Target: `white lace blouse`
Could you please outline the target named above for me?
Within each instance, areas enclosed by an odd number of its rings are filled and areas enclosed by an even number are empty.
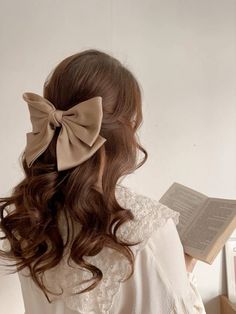
[[[133,276],[125,282],[120,282],[130,273],[130,265],[125,257],[113,249],[105,248],[95,256],[85,257],[85,259],[103,271],[103,279],[93,290],[79,295],[71,296],[70,292],[77,292],[92,284],[83,284],[78,287],[78,282],[91,277],[91,273],[77,268],[69,267],[66,263],[66,252],[63,260],[54,268],[45,273],[47,286],[56,291],[60,292],[59,286],[63,288],[64,292],[62,296],[57,297],[50,295],[53,302],[49,304],[41,291],[34,283],[30,277],[26,277],[24,271],[19,272],[19,276],[25,307],[25,314],[148,314],[185,314],[206,313],[202,300],[197,288],[195,274],[186,272],[183,250],[176,227],[179,220],[179,213],[151,198],[137,193],[133,190],[123,185],[117,185],[116,195],[118,201],[123,207],[131,209],[135,217],[134,221],[127,222],[121,226],[117,233],[121,239],[131,241],[142,241],[142,243],[131,248],[135,256],[135,268]]]

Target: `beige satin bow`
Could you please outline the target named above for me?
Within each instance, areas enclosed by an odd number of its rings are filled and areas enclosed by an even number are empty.
[[[28,92],[23,94],[23,98],[28,104],[32,126],[32,132],[27,134],[27,144],[25,150],[25,156],[28,167],[30,167],[34,162],[48,147],[54,135],[56,127],[61,127],[56,146],[57,166],[58,171],[68,169],[76,166],[82,163],[88,159],[102,146],[106,139],[99,135],[103,115],[102,106],[102,97],[100,96],[94,97],[80,103],[67,110],[68,111],[57,110],[51,102],[37,94]]]

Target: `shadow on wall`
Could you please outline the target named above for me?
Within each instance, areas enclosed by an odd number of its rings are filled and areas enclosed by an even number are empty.
[[[223,248],[222,261],[222,271],[221,280],[222,280],[221,284],[222,294],[227,294],[227,283],[226,266],[226,262],[225,247]]]

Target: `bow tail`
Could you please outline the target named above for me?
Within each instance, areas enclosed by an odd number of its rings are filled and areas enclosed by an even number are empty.
[[[60,133],[58,137],[57,144],[57,163],[58,171],[68,169],[76,166],[82,163],[91,157],[104,143],[106,139],[99,135],[96,140],[92,146],[90,146],[82,141],[78,138],[71,132],[68,134],[64,127]]]
[[[27,138],[27,142],[25,150],[25,156],[28,167],[31,167],[35,160],[46,150],[50,143],[52,139],[54,134],[54,130],[51,129],[49,125],[46,126],[46,127],[39,132],[36,133],[32,132],[26,134]]]

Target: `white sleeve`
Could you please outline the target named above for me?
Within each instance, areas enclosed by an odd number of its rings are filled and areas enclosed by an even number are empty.
[[[149,242],[149,246],[152,250],[153,256],[157,264],[163,280],[169,292],[174,298],[175,314],[206,314],[202,299],[197,289],[196,279],[193,273],[188,273],[186,269],[183,247],[175,224],[172,218],[170,218],[166,221],[165,225],[159,228],[154,233]]]
[[[194,307],[196,312],[199,313],[204,314],[206,313],[205,310],[203,302],[200,294],[197,287],[197,280],[195,275],[194,272],[187,272],[188,279],[190,284],[191,290],[192,299],[194,300]]]

